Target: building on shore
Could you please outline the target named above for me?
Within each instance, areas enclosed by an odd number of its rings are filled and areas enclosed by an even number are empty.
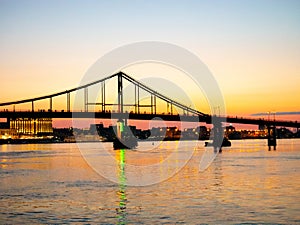
[[[17,134],[20,135],[30,135],[35,136],[33,135],[49,134],[53,133],[52,123],[52,119],[50,118],[39,118],[35,119],[29,118],[18,118],[14,119],[10,119],[9,124],[10,125],[9,129],[13,129],[16,130]]]
[[[10,119],[9,118],[7,122],[1,122],[0,125],[0,139],[15,139],[24,138],[47,137],[47,138],[53,134],[52,122],[52,118],[39,118],[35,119],[25,118],[13,118],[15,119]]]

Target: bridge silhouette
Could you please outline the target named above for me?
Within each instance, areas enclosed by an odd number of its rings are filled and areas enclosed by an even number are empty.
[[[122,118],[136,120],[150,120],[154,118],[160,118],[166,121],[171,121],[204,122],[210,125],[214,119],[223,122],[243,124],[249,124],[263,126],[277,126],[295,128],[300,128],[300,124],[296,121],[270,120],[250,118],[234,117],[227,116],[206,114],[183,104],[160,93],[131,77],[123,72],[119,72],[105,78],[68,90],[38,97],[14,101],[0,103],[0,107],[4,107],[13,106],[13,109],[2,109],[0,112],[0,118],[14,119],[18,118],[77,118],[118,119]],[[106,83],[111,79],[117,77],[117,92],[118,98],[117,103],[108,102],[106,87]],[[83,104],[84,108],[82,110],[71,111],[71,93],[75,93],[80,90],[84,90]],[[124,104],[124,100],[123,79],[134,85],[134,103],[130,104]],[[89,88],[95,85],[101,85],[101,102],[89,102]],[[60,110],[54,109],[53,104],[54,99],[60,96],[66,96],[66,110]],[[37,102],[43,100],[49,100],[49,105],[48,109],[36,110],[35,105]],[[140,93],[141,89],[150,95],[150,104],[144,104],[141,103]],[[157,108],[157,99],[166,103],[167,105],[167,111],[163,113],[158,113]],[[26,110],[17,110],[16,106],[28,103],[31,103],[31,108]],[[89,106],[101,106],[100,110],[96,111],[90,111]],[[129,111],[131,112],[124,111],[124,107],[131,107],[135,110]],[[108,110],[109,107],[116,107],[118,110]],[[146,108],[150,111],[148,113],[142,111]],[[182,110],[183,114],[178,114],[178,109]]]

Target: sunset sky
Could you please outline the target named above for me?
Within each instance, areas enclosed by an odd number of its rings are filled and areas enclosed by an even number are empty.
[[[32,1],[0,0],[0,102],[30,98],[65,90],[78,86],[84,74],[95,61],[105,54],[118,47],[135,42],[148,41],[162,41],[180,46],[197,55],[213,74],[219,85],[224,97],[228,114],[245,116],[258,113],[273,112],[300,112],[300,1],[279,0],[275,1],[228,1],[125,1],[78,1],[70,0]],[[134,77],[150,76],[153,72],[167,79],[176,76],[176,85],[185,88],[177,73],[168,68],[146,66],[136,65],[124,70]],[[196,105],[202,111],[206,111],[197,100],[198,93],[192,93]],[[292,116],[283,115],[282,118],[300,119],[300,113]],[[175,97],[177,92],[173,89]]]

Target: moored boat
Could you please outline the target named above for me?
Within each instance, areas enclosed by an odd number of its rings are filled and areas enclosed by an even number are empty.
[[[125,137],[127,138],[122,138],[122,140],[120,140],[117,138],[114,139],[113,143],[113,147],[115,150],[122,149],[133,149],[137,147],[138,145],[137,138],[133,137],[129,138],[130,137]]]
[[[224,137],[222,142],[222,146],[220,147],[230,147],[231,145],[231,143],[228,138]],[[215,146],[213,142],[205,142],[205,147],[214,146]]]

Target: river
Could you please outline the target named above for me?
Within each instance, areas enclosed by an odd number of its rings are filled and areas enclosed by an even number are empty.
[[[184,141],[182,145],[177,142],[149,142],[139,143],[138,150],[112,150],[112,143],[50,144],[0,145],[0,224],[67,224],[71,223],[82,224],[239,224],[243,223],[260,224],[300,224],[300,140],[294,139],[278,140],[277,151],[268,151],[265,140],[242,140],[232,141],[232,147],[223,150],[205,171],[199,172],[199,162],[205,150],[203,142],[198,143],[196,149],[194,141]],[[134,173],[129,173],[131,165],[137,168]],[[109,159],[115,159],[115,164],[108,164]],[[150,166],[156,164],[156,169]]]

